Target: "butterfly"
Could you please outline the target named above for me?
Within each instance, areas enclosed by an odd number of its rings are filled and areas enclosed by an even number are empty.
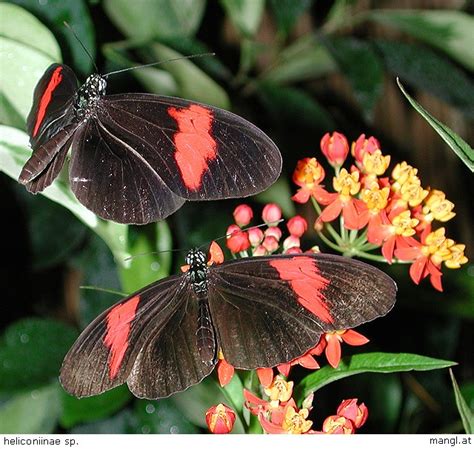
[[[387,275],[373,266],[345,257],[326,254],[275,255],[237,259],[223,262],[223,255],[219,246],[214,242],[210,248],[210,263],[202,250],[192,250],[187,254],[184,272],[158,281],[127,297],[99,315],[82,333],[66,355],[60,373],[60,381],[67,392],[78,397],[96,395],[126,382],[133,395],[142,398],[155,399],[166,397],[198,383],[214,370],[220,350],[226,361],[238,369],[251,370],[263,367],[271,367],[294,360],[315,346],[324,332],[351,328],[386,314],[394,306],[397,288],[395,282]]]
[[[164,219],[183,205],[185,201],[224,199],[249,196],[265,190],[278,178],[282,166],[281,154],[273,141],[254,125],[233,113],[214,107],[177,98],[140,93],[106,95],[107,75],[92,74],[80,88],[76,76],[69,66],[54,63],[48,68],[35,88],[33,104],[27,119],[27,128],[33,153],[22,169],[18,180],[32,193],[42,192],[58,176],[66,160],[68,149],[72,148],[69,166],[69,180],[72,191],[81,203],[100,217],[122,223],[144,224]]]

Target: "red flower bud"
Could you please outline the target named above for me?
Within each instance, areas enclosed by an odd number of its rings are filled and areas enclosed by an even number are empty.
[[[238,253],[246,250],[250,247],[250,243],[247,232],[243,231],[236,225],[230,225],[227,230],[227,240],[226,244],[229,250],[233,253]]]
[[[348,142],[346,138],[342,133],[334,132],[331,137],[329,133],[325,134],[321,140],[320,145],[322,151],[331,165],[334,166],[341,166],[344,162],[349,152],[349,146]]]
[[[234,219],[237,225],[241,227],[243,226],[247,226],[249,224],[253,217],[253,212],[251,208],[247,205],[246,204],[242,204],[238,206],[234,209],[233,215]]]
[[[279,241],[282,235],[282,232],[280,228],[276,226],[269,226],[265,231],[265,236],[268,237],[272,236],[273,237],[278,241]]]
[[[255,227],[248,229],[247,233],[252,247],[255,247],[259,245],[262,241],[264,237],[263,231],[259,228]]]
[[[363,157],[366,152],[372,154],[378,149],[380,149],[380,143],[376,138],[372,136],[367,139],[365,138],[365,134],[361,134],[357,140],[357,141],[352,143],[351,153],[357,162],[361,164],[363,160]]]
[[[291,248],[295,248],[293,247],[299,248],[300,246],[300,238],[294,235],[291,235],[285,239],[283,243],[283,247],[285,252],[286,252]]]
[[[307,229],[308,227],[307,221],[302,217],[298,215],[293,217],[288,221],[287,226],[288,229],[291,235],[298,237],[301,237]]]
[[[364,403],[357,405],[357,399],[348,399],[343,401],[342,401],[337,410],[337,415],[342,416],[346,418],[351,420],[356,428],[360,428],[366,421],[368,417],[368,410]]]
[[[279,246],[278,242],[275,237],[272,236],[268,236],[263,240],[262,245],[268,253],[272,253],[277,250]]]
[[[262,245],[258,245],[253,251],[252,255],[255,256],[263,256],[267,254],[267,252],[264,246]]]
[[[273,203],[268,203],[264,208],[262,212],[262,217],[265,223],[269,225],[276,225],[277,222],[281,219],[282,213],[281,209],[278,205]]]
[[[217,434],[225,434],[231,432],[233,428],[236,419],[236,415],[234,411],[226,405],[221,403],[216,406],[212,406],[206,413],[206,422],[209,429],[212,433]]]
[[[322,429],[323,433],[332,434],[353,434],[355,431],[354,425],[351,420],[342,416],[336,415],[328,416],[323,423]]]

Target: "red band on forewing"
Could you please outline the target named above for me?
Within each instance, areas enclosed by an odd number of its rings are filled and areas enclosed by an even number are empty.
[[[178,109],[171,106],[168,110],[169,115],[175,119],[178,125],[178,130],[174,135],[174,140],[176,151],[174,156],[182,177],[183,182],[188,190],[196,190],[201,187],[202,179],[204,173],[208,168],[208,162],[215,159],[217,155],[216,150],[216,142],[210,133],[212,128],[213,115],[211,111],[201,106],[192,104],[188,108]]]
[[[104,339],[105,345],[110,349],[109,366],[109,378],[113,380],[118,373],[124,356],[129,344],[128,339],[130,331],[131,323],[135,317],[136,311],[140,296],[136,296],[122,304],[116,306],[107,314],[107,332]]]
[[[289,282],[290,286],[297,296],[297,299],[300,304],[323,321],[327,323],[332,323],[333,319],[330,313],[323,291],[330,281],[322,276],[320,273],[315,260],[309,257],[301,256],[297,256],[289,259],[273,259],[269,264],[277,270],[281,279]]]
[[[36,120],[35,126],[33,132],[33,137],[36,136],[46,113],[46,110],[51,100],[53,91],[55,90],[60,83],[62,79],[62,66],[60,66],[55,69],[45,90],[40,100]]]

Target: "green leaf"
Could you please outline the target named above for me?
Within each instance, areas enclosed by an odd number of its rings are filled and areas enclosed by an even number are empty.
[[[40,195],[36,196],[29,194],[23,186],[17,185],[18,196],[24,204],[27,220],[27,224],[30,237],[33,269],[38,270],[44,269],[59,264],[67,259],[74,249],[76,249],[85,238],[87,228],[66,209]]]
[[[337,368],[335,369],[328,365],[312,373],[304,378],[298,386],[296,396],[301,399],[312,393],[333,382],[354,375],[368,372],[383,373],[387,373],[411,371],[425,371],[450,367],[455,365],[455,362],[431,358],[414,354],[402,353],[385,353],[375,352],[373,353],[359,354],[348,357],[344,357]]]
[[[134,413],[131,431],[135,433],[156,434],[183,434],[198,433],[196,426],[192,424],[170,399],[163,399],[156,401],[140,400],[135,402]]]
[[[61,411],[61,407],[59,395],[59,386],[55,383],[37,390],[28,391],[14,396],[0,406],[0,433],[5,434],[47,434],[54,431]]]
[[[291,200],[292,195],[290,186],[288,181],[286,177],[280,177],[272,186],[265,191],[259,194],[254,199],[263,204],[270,203],[274,203],[278,204],[281,208],[284,216],[288,218],[294,216],[296,213],[295,205]]]
[[[331,73],[337,70],[337,66],[329,51],[324,47],[314,35],[302,37],[290,45],[280,52],[276,61],[261,77],[265,82],[269,82],[277,84],[288,84],[317,78]]]
[[[405,81],[421,90],[431,93],[457,107],[470,118],[474,118],[474,83],[454,64],[444,57],[426,47],[417,45],[413,43],[408,44],[400,42],[378,40],[374,42],[376,48],[381,54],[388,70]]]
[[[127,242],[127,238],[128,226],[102,220],[78,202],[66,182],[59,177],[48,187],[41,194],[68,209],[86,225],[96,232],[109,246],[115,257],[117,263],[122,264],[129,254],[126,248]],[[27,134],[14,128],[0,125],[0,171],[4,172],[13,179],[17,180],[23,166],[31,155],[31,150],[29,147]]]
[[[94,29],[87,5],[84,0],[65,1],[61,0],[49,0],[46,2],[35,0],[8,0],[31,12],[53,31],[60,41],[65,43],[66,50],[69,54],[75,68],[84,75],[88,75],[93,69],[93,65],[91,60],[71,31],[64,24],[65,20],[74,30],[79,39],[87,49],[93,58],[95,54],[95,42]]]
[[[106,419],[95,421],[89,423],[81,424],[72,428],[69,433],[76,434],[127,434],[132,431],[131,424],[134,419],[132,410],[130,408],[126,408]]]
[[[200,24],[204,13],[206,4],[205,0],[104,0],[103,6],[110,19],[121,31],[124,35],[135,40],[167,39],[195,35]]]
[[[462,420],[463,426],[466,434],[474,434],[474,413],[469,407],[461,393],[453,373],[451,369],[449,371],[453,386],[454,393],[457,407]]]
[[[50,64],[61,60],[60,50],[52,34],[33,16],[23,9],[15,5],[0,2],[0,48],[0,65],[2,69],[2,82],[0,86],[0,95],[2,99],[0,116],[6,116],[5,123],[19,125],[18,116],[22,117],[22,127],[25,123],[27,115],[31,107],[33,92],[39,79]]]
[[[257,31],[259,27],[264,9],[264,0],[220,0],[220,2],[235,27],[246,37],[252,37]]]
[[[261,100],[264,104],[270,116],[273,116],[273,120],[281,123],[282,126],[289,126],[291,124],[298,126],[305,126],[311,129],[321,130],[322,131],[335,128],[335,124],[329,113],[311,96],[304,90],[292,87],[284,87],[268,82],[259,84],[258,94]]]
[[[126,385],[123,385],[96,396],[78,399],[62,391],[61,395],[62,409],[62,413],[60,419],[60,423],[64,428],[69,429],[76,425],[84,423],[93,422],[110,416],[125,406],[130,400],[132,396]]]
[[[342,74],[348,78],[354,92],[355,97],[362,109],[365,117],[370,122],[373,116],[375,105],[382,92],[383,78],[383,69],[382,64],[379,58],[374,52],[368,43],[352,38],[326,38],[324,42],[338,64]]]
[[[402,92],[414,108],[430,125],[441,137],[472,172],[474,172],[474,150],[458,135],[451,129],[435,118],[418,103],[408,94],[399,80],[397,79],[398,85]]]
[[[151,283],[168,276],[171,263],[171,233],[165,221],[157,223],[156,228],[157,233],[156,244],[152,243],[152,239],[142,232],[137,235],[132,245],[128,248],[133,258],[127,266],[120,269],[120,273],[122,288],[127,292],[133,292]],[[163,251],[157,255],[155,251]]]
[[[49,319],[27,318],[10,325],[5,331],[0,344],[0,387],[0,391],[9,391],[40,386],[50,382],[52,378],[56,378],[65,355],[77,336],[77,332],[65,324]]]
[[[472,31],[474,28],[474,21],[473,17],[466,13],[460,11],[448,10],[375,10],[365,14],[367,18],[389,26],[394,27],[443,51],[458,62],[471,70],[474,70],[474,46],[472,42]]]
[[[313,3],[313,0],[270,0],[269,4],[273,15],[274,16],[279,30],[286,35],[291,31],[297,20],[302,14],[309,10]]]
[[[228,96],[225,90],[194,64],[191,60],[183,59],[160,65],[172,74],[178,86],[178,92],[179,96],[189,99],[211,104],[224,109],[229,109],[230,103]],[[162,61],[181,57],[182,55],[178,53],[166,46],[158,43],[150,44],[150,49],[154,59]]]
[[[80,255],[72,261],[73,265],[82,271],[81,286],[97,287],[97,290],[91,289],[80,289],[80,297],[79,314],[81,327],[84,327],[103,311],[122,298],[122,296],[101,290],[106,289],[114,291],[120,291],[121,287],[117,271],[117,265],[110,250],[101,239],[93,235],[89,242]]]

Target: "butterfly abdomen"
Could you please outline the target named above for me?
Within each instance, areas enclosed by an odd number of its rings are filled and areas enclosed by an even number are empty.
[[[196,335],[197,339],[197,345],[203,364],[209,365],[214,363],[216,355],[216,342],[215,333],[209,308],[207,297],[198,299],[198,318]]]

